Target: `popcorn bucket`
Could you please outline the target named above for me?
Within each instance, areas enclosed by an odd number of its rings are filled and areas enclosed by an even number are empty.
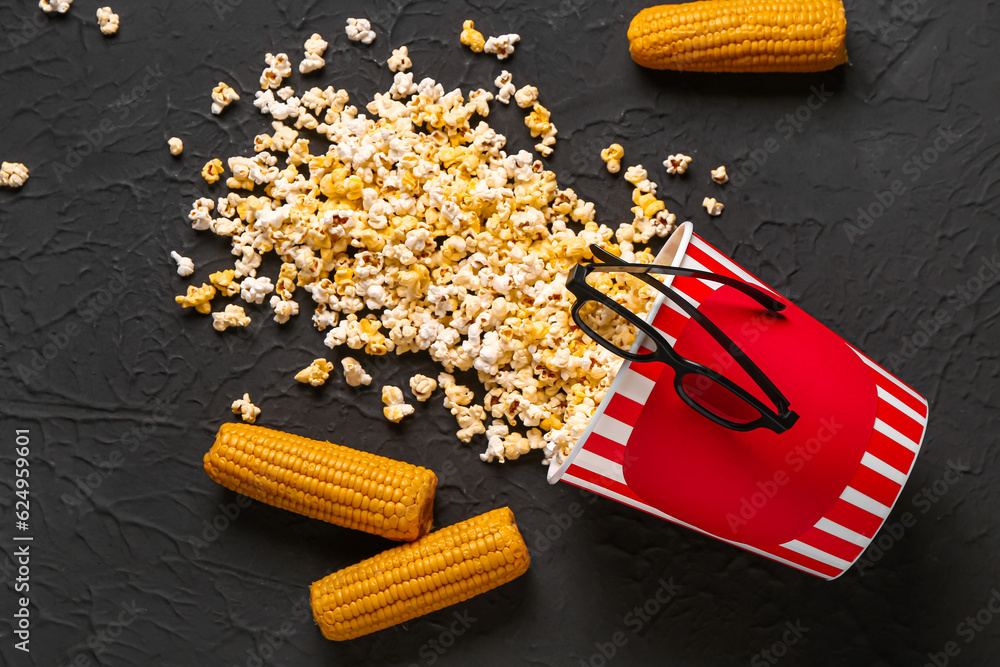
[[[926,399],[790,302],[780,314],[770,313],[734,288],[686,276],[666,276],[662,279],[715,323],[770,377],[800,417],[791,428],[780,434],[763,428],[740,432],[720,426],[685,404],[674,390],[674,369],[663,363],[623,363],[611,387],[575,448],[561,463],[555,461],[547,473],[550,484],[562,480],[819,577],[832,580],[845,572],[862,554],[888,516],[911,471],[924,436],[928,411]],[[724,274],[781,296],[692,232],[691,223],[683,223],[667,241],[656,263]],[[646,318],[682,356],[713,367],[703,330],[662,294]],[[740,367],[721,369],[739,384],[749,388]],[[647,342],[641,334],[633,350]]]

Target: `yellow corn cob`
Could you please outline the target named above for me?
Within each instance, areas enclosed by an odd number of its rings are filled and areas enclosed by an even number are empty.
[[[311,585],[311,602],[315,619],[326,638],[337,641],[355,638],[411,619],[456,603],[492,589],[523,574],[529,567],[530,557],[509,508],[504,507],[429,534],[412,543],[399,546],[332,574]]]
[[[364,531],[396,540],[413,541],[430,530],[437,479],[433,471],[407,463],[329,443],[242,423],[225,423],[219,430],[216,441],[204,458],[204,467],[210,478],[225,487],[266,503],[338,525]]]
[[[636,63],[650,68],[718,72],[810,72],[830,69],[847,61],[845,42],[846,30],[845,10],[841,0],[706,0],[684,4],[649,7],[635,16],[628,30],[631,54]]]

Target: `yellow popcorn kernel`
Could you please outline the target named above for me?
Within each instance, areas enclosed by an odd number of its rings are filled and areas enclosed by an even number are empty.
[[[352,175],[345,180],[344,183],[345,194],[348,199],[353,200],[358,200],[362,198],[364,186],[364,182],[358,175]]]
[[[665,210],[665,203],[661,200],[657,199],[652,193],[642,193],[637,189],[633,191],[633,200],[642,210],[644,216],[650,218],[660,211]]]
[[[302,383],[307,383],[313,386],[319,386],[325,383],[334,367],[332,363],[323,358],[316,358],[310,365],[298,372],[295,376],[295,380]]]
[[[464,45],[468,46],[473,52],[478,53],[482,52],[485,46],[485,39],[482,33],[474,29],[474,23],[471,19],[463,22],[463,30],[460,37],[460,42]]]
[[[206,163],[201,172],[201,174],[205,181],[211,184],[217,182],[224,171],[223,165],[220,159],[216,158]]]
[[[528,127],[532,137],[537,137],[548,132],[552,127],[550,120],[550,113],[542,104],[534,103],[532,112],[525,118],[525,125]]]
[[[194,307],[196,311],[202,314],[209,314],[211,311],[211,300],[216,296],[216,288],[210,284],[204,283],[199,288],[189,284],[186,295],[180,295],[175,297],[175,302],[181,305],[183,308]]]
[[[235,276],[235,269],[230,269],[210,274],[209,279],[212,285],[225,297],[231,297],[240,292],[239,283],[234,280]]]

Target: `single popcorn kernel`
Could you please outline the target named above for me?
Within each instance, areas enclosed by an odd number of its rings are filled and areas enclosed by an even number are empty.
[[[382,387],[382,401],[385,405],[383,412],[386,419],[395,423],[414,412],[413,406],[405,403],[402,392],[398,387],[387,385]]]
[[[186,295],[180,295],[175,297],[175,302],[179,304],[184,308],[194,307],[197,312],[203,314],[207,314],[211,312],[211,300],[216,296],[216,290],[214,286],[204,283],[199,288],[189,284]]]
[[[725,184],[729,179],[726,168],[725,166],[721,166],[716,169],[711,170],[711,177],[713,181],[719,184]]]
[[[370,22],[366,19],[348,18],[345,31],[349,39],[352,41],[360,42],[367,45],[372,43],[376,37],[376,33],[372,30]]]
[[[393,50],[392,55],[387,62],[389,69],[394,72],[404,72],[412,67],[412,62],[408,55],[408,47],[404,45],[398,48]]]
[[[184,148],[183,142],[180,138],[176,137],[171,137],[168,141],[168,145],[171,155],[178,156],[183,152]]]
[[[246,315],[245,311],[242,306],[228,303],[223,312],[218,312],[212,313],[213,323],[213,328],[220,332],[224,331],[230,327],[243,327],[249,325],[251,321],[250,317]]]
[[[463,29],[460,38],[461,44],[469,47],[473,52],[478,53],[483,51],[486,43],[483,34],[474,28],[474,23],[471,19],[463,22]]]
[[[371,376],[365,372],[360,363],[355,359],[351,357],[344,357],[341,362],[345,377],[345,379],[350,386],[355,387],[362,385],[370,385],[372,380]]]
[[[194,262],[190,258],[182,256],[176,251],[171,251],[170,255],[177,265],[177,272],[179,276],[184,277],[192,275],[194,271]]]
[[[107,6],[98,8],[96,15],[100,30],[105,36],[109,36],[115,34],[119,27],[119,15],[112,12],[110,7]]]
[[[248,423],[253,424],[261,412],[260,408],[252,403],[248,393],[245,393],[242,398],[234,401],[231,407],[234,414],[238,414],[242,416],[243,421]]]
[[[720,215],[723,211],[724,205],[713,198],[705,197],[701,205],[705,208],[709,215],[716,216]]]
[[[47,0],[39,0],[39,7],[46,13],[56,12],[62,14],[66,13],[72,4],[73,0],[55,0],[54,2],[50,2]]]
[[[624,156],[624,149],[619,143],[614,143],[601,151],[601,159],[606,163],[606,167],[609,172],[613,174],[618,173],[621,167],[621,161]]]
[[[295,380],[302,383],[307,383],[313,386],[320,386],[324,384],[329,377],[330,373],[334,369],[334,365],[330,362],[323,358],[316,358],[310,365],[298,372],[295,376]]]
[[[224,82],[221,82],[213,89],[212,96],[213,103],[211,109],[212,113],[218,115],[234,101],[239,100],[239,96],[234,89]]]
[[[12,163],[4,161],[0,166],[0,186],[15,188],[19,188],[23,186],[29,176],[28,168],[22,163]]]
[[[299,69],[300,73],[304,74],[312,72],[325,67],[325,59],[322,57],[328,46],[328,42],[323,39],[319,33],[313,33],[309,39],[304,43],[304,60],[300,62]]]
[[[518,34],[512,33],[498,36],[492,36],[488,38],[483,48],[484,53],[495,54],[499,60],[503,60],[513,54],[515,49],[515,44],[521,39]]]
[[[418,374],[410,378],[409,384],[412,392],[419,402],[426,402],[431,396],[433,392],[437,389],[438,384],[435,379],[421,374]]]
[[[224,168],[220,159],[214,158],[205,164],[201,172],[202,176],[207,183],[212,184],[216,183],[224,172]]]
[[[663,162],[663,166],[666,167],[668,174],[675,175],[679,175],[683,174],[687,171],[688,167],[692,161],[692,157],[681,154],[676,154],[674,155],[669,155],[667,159]]]

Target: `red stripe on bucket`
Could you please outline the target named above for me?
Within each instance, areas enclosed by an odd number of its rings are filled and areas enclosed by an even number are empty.
[[[653,326],[659,330],[667,334],[675,339],[679,337],[684,327],[690,319],[687,315],[679,312],[670,307],[665,300],[659,309],[653,322]]]
[[[633,501],[638,504],[645,505],[639,497],[625,485],[609,478],[576,465],[572,465],[567,469],[566,474],[595,484],[607,490],[621,495]]]
[[[912,418],[897,408],[885,401],[880,400],[878,404],[877,413],[877,418],[888,424],[915,443],[920,442],[921,435],[923,431],[924,427]]]
[[[853,561],[861,554],[864,548],[841,538],[814,527],[805,533],[797,539],[801,542],[844,560]]]
[[[642,410],[644,405],[636,402],[620,394],[614,394],[605,409],[605,414],[626,424],[631,425],[636,423]]]
[[[684,295],[690,297],[695,303],[700,304],[714,292],[714,288],[696,278],[679,276],[673,281],[673,287],[679,291]]]
[[[892,506],[902,487],[897,483],[866,466],[862,465],[858,469],[849,486],[869,497],[888,507]]]
[[[589,452],[596,454],[619,464],[623,463],[625,449],[624,445],[615,441],[595,433],[591,433],[587,441],[585,449]],[[571,470],[578,470],[580,466],[573,466]]]
[[[874,431],[866,451],[904,474],[908,473],[916,456],[914,452],[878,431]]]
[[[829,511],[823,517],[869,538],[873,538],[883,521],[880,517],[839,498],[833,505]]]

